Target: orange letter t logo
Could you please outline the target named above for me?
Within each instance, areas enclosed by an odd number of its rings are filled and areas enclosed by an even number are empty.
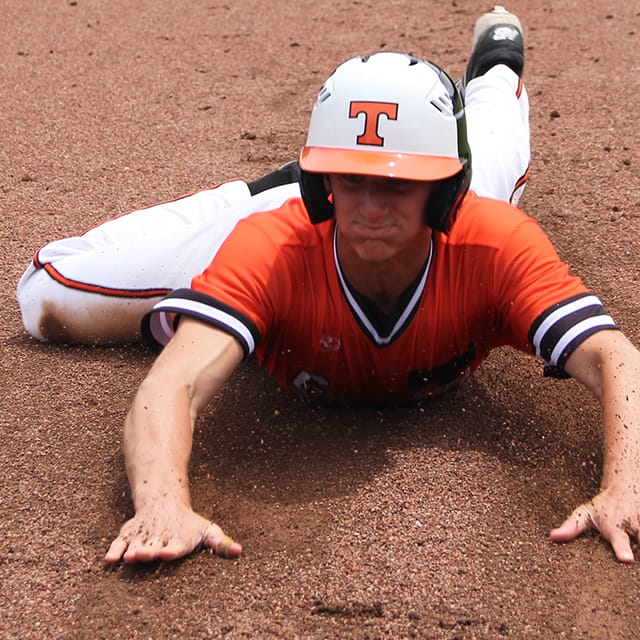
[[[398,103],[358,101],[352,101],[350,105],[349,118],[357,118],[360,113],[365,113],[365,124],[363,133],[357,136],[357,144],[379,146],[384,146],[384,139],[378,133],[379,122],[382,115],[384,115],[390,120],[397,120],[398,107]]]

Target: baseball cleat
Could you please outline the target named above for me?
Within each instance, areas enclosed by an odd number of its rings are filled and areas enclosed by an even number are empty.
[[[504,64],[514,71],[518,76],[522,77],[524,65],[524,47],[522,26],[517,16],[509,12],[502,6],[496,5],[493,10],[483,15],[475,22],[472,45],[472,52],[462,82],[463,88],[471,80],[486,73],[489,69],[498,64]]]

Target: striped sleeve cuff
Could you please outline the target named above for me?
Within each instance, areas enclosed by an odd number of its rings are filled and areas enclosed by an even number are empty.
[[[188,289],[179,289],[174,291],[153,306],[151,311],[144,316],[142,323],[142,333],[145,339],[150,345],[164,347],[174,334],[180,317],[185,316],[191,317],[216,327],[234,336],[242,346],[245,358],[254,351],[260,339],[260,334],[256,325],[247,317],[225,304],[204,294]]]
[[[601,330],[618,328],[612,317],[607,313],[599,299],[591,294],[583,294],[557,304],[553,306],[538,317],[531,327],[528,336],[535,355],[541,357],[545,364],[545,375],[559,378],[568,377],[564,369],[566,362],[575,349],[588,337]]]

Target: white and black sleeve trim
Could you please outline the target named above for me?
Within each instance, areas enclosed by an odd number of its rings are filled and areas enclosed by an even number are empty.
[[[535,354],[543,359],[545,363],[544,375],[559,378],[569,377],[564,370],[567,359],[586,338],[603,329],[617,329],[616,323],[606,311],[598,298],[591,294],[581,294],[553,306],[538,317],[531,326],[528,336]]]
[[[145,339],[153,345],[165,346],[174,333],[180,316],[188,316],[202,321],[233,335],[240,343],[246,357],[254,351],[260,340],[260,333],[256,325],[248,318],[229,306],[205,294],[185,288],[174,291],[157,303],[143,319],[142,324],[142,332]]]

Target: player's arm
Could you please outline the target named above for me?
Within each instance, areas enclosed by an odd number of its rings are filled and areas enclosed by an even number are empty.
[[[622,562],[632,562],[634,557],[630,542],[634,538],[640,541],[640,353],[620,331],[599,331],[584,341],[568,359],[565,368],[570,375],[585,385],[601,402],[604,434],[604,460],[600,491],[592,500],[576,508],[560,527],[551,531],[551,539],[559,542],[573,540],[587,530],[596,529],[610,542],[618,560]]]
[[[209,547],[221,555],[239,556],[242,547],[225,535],[218,526],[192,510],[188,480],[188,468],[194,424],[198,413],[229,377],[244,356],[241,345],[230,335],[196,320],[183,317],[174,336],[161,353],[138,390],[126,420],[124,431],[124,447],[126,467],[136,515],[123,525],[118,536],[112,543],[105,557],[107,563],[148,561],[155,559],[170,560],[186,555],[201,545]]]

